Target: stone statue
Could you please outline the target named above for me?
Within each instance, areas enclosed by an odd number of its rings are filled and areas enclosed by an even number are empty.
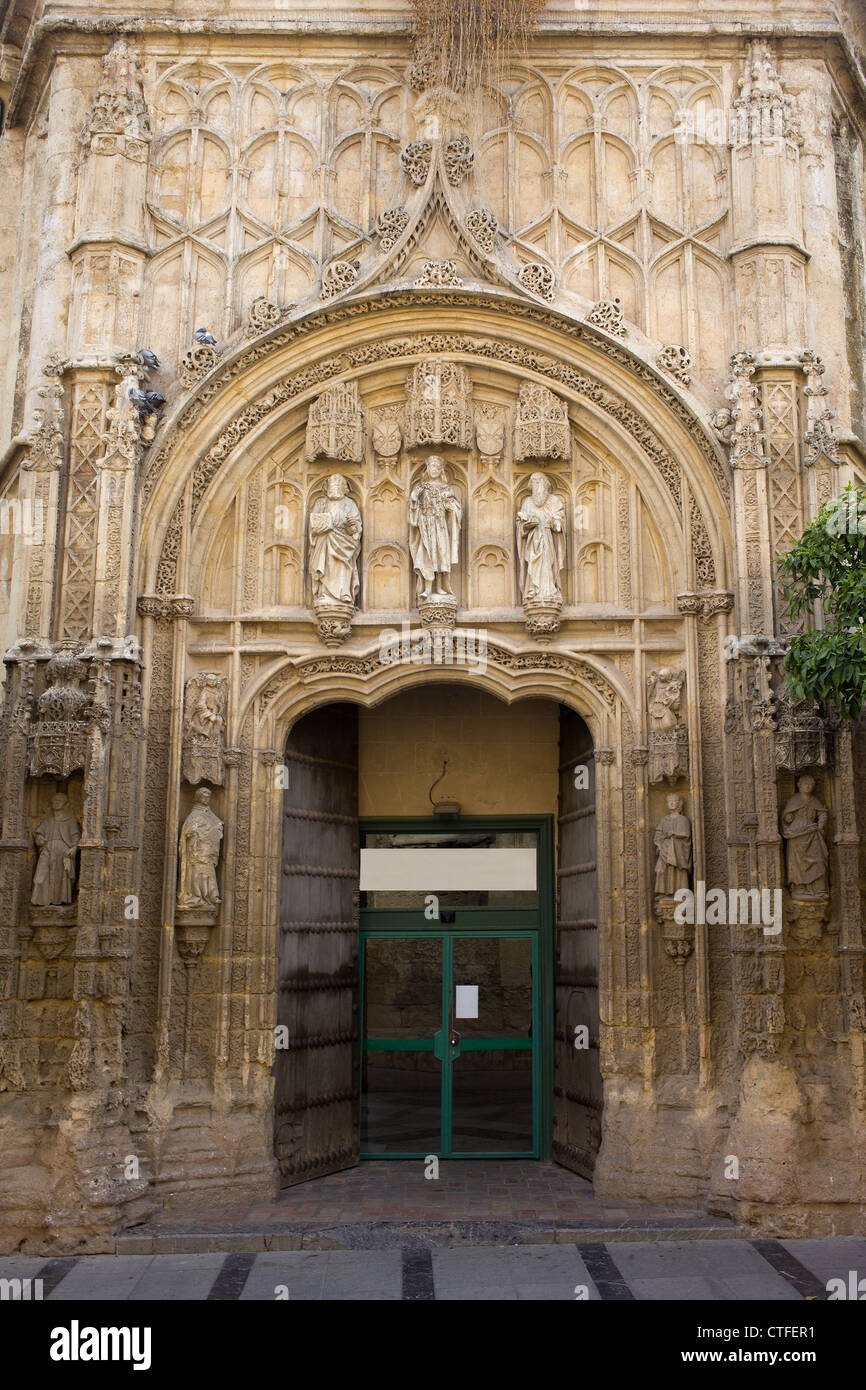
[[[823,833],[829,816],[828,810],[814,794],[814,778],[806,773],[797,780],[797,791],[786,803],[781,814],[781,832],[787,843],[787,884],[792,897],[798,899],[825,899],[829,896],[828,847]]]
[[[37,826],[34,836],[36,846],[40,851],[34,875],[31,899],[32,904],[38,906],[66,905],[72,902],[76,873],[76,853],[80,838],[80,826],[66,794],[58,793],[51,800],[52,811]]]
[[[213,673],[200,673],[187,680],[185,690],[182,771],[183,778],[193,785],[205,780],[215,785],[222,785],[224,780],[224,746],[226,699],[226,677]]]
[[[415,573],[418,579],[421,599],[453,594],[450,579],[451,570],[458,562],[462,506],[456,491],[445,479],[445,459],[432,454],[427,461],[424,475],[412,489],[409,502],[410,550]]]
[[[685,678],[685,672],[664,667],[650,673],[647,680],[649,767],[649,780],[651,784],[688,776],[688,732],[681,718],[680,704]]]
[[[661,819],[655,831],[654,842],[657,853],[655,872],[655,893],[662,897],[671,898],[678,890],[688,888],[692,862],[691,823],[684,813],[684,799],[676,793],[667,797],[668,814]]]
[[[358,559],[360,552],[363,519],[356,504],[349,496],[347,479],[341,474],[333,474],[328,477],[326,494],[315,503],[309,521],[310,565],[314,603],[349,605],[353,608],[359,591]]]
[[[542,472],[534,472],[530,479],[531,493],[522,503],[517,515],[517,546],[520,563],[520,585],[523,603],[562,604],[561,576],[565,555],[565,509],[561,499],[553,495],[549,480]]]
[[[178,909],[191,909],[218,906],[220,902],[216,874],[224,825],[210,808],[211,790],[207,787],[199,787],[195,794],[194,804],[181,829],[179,842],[180,864],[180,879],[177,902]]]

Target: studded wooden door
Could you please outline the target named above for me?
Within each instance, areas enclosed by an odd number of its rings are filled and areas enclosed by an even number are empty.
[[[601,1139],[602,1088],[599,1053],[599,1019],[595,767],[591,737],[585,723],[571,710],[560,708],[560,748],[555,991],[556,1006],[553,1158],[586,1178],[591,1176]]]
[[[284,806],[278,990],[278,1046],[275,1065],[275,1150],[284,1186],[354,1166],[359,1160],[358,892],[359,859],[357,811],[358,707],[337,703],[308,714],[292,729],[285,754],[288,777]]]

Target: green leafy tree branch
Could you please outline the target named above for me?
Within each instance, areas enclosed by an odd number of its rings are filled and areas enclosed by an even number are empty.
[[[810,614],[817,599],[822,602],[826,626],[793,637],[783,662],[792,698],[834,703],[845,717],[854,721],[866,705],[866,489],[851,484],[823,507],[793,547],[777,559],[778,587],[793,618]]]

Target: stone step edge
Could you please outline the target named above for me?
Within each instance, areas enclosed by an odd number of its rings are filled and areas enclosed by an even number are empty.
[[[272,1232],[176,1233],[116,1236],[115,1255],[219,1253],[264,1253],[298,1250],[360,1250],[427,1246],[609,1243],[631,1241],[664,1241],[720,1239],[747,1240],[751,1234],[746,1227],[725,1223],[675,1223],[668,1226],[659,1223],[573,1226],[454,1221],[450,1222],[387,1222],[295,1227]]]

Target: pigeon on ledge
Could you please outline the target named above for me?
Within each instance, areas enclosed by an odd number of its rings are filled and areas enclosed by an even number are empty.
[[[159,360],[155,353],[147,349],[139,350],[138,356],[143,365],[149,370],[155,370],[159,368],[160,364]]]
[[[144,394],[147,403],[154,411],[158,410],[165,405],[165,397],[159,392],[152,390],[147,390]]]
[[[204,328],[198,328],[194,334],[194,340],[199,343],[211,346],[216,348],[216,340],[210,332]]]

